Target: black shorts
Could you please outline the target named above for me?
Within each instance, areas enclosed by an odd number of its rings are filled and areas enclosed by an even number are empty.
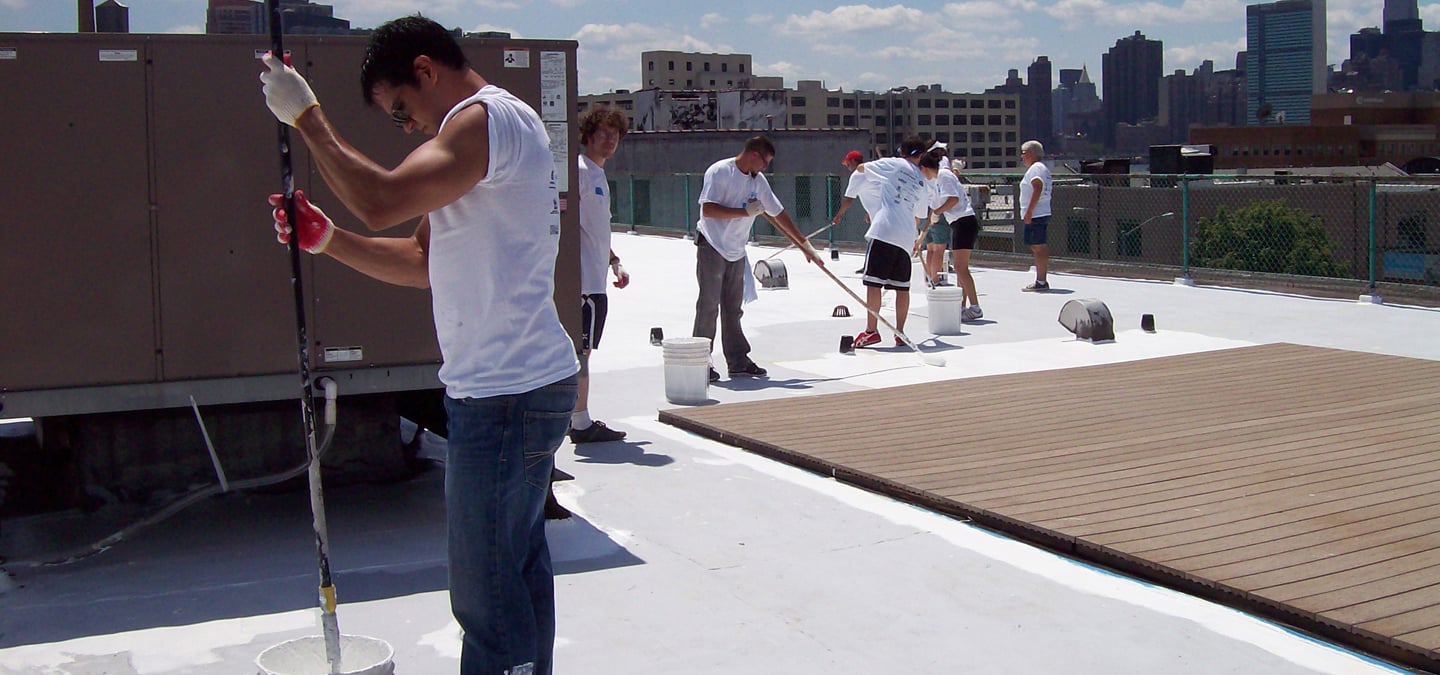
[[[581,330],[582,342],[581,349],[586,350],[592,350],[598,348],[606,321],[608,310],[608,300],[606,295],[602,294],[582,295],[582,315]]]
[[[978,237],[979,229],[979,222],[976,216],[970,215],[959,219],[952,224],[952,231],[951,250],[969,250],[973,249]]]
[[[908,251],[889,243],[878,240],[870,240],[867,246],[866,259],[862,282],[864,286],[908,291],[912,273],[912,259]]]

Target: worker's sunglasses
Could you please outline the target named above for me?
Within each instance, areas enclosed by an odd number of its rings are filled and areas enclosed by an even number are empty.
[[[389,114],[391,120],[396,126],[402,128],[413,119],[405,109],[403,102],[396,100],[392,105]]]

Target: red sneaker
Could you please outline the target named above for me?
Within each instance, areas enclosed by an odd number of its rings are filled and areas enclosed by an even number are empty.
[[[857,335],[854,340],[854,347],[859,348],[871,346],[879,343],[881,338],[878,332],[870,331],[866,330]]]
[[[897,347],[903,347],[907,345],[898,335],[894,337],[894,345]]]

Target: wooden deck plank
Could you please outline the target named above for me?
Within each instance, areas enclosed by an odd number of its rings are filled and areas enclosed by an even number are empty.
[[[1293,345],[1266,345],[1108,365],[984,377],[831,395],[665,411],[662,420],[949,513],[968,515],[992,527],[1278,618],[1399,660],[1440,670],[1440,495],[1431,488],[1440,477],[1440,362]],[[934,401],[964,414],[937,417]],[[1036,411],[1034,400],[1055,401]]]

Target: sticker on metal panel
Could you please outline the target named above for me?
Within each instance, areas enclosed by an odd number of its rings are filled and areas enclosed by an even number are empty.
[[[0,48],[0,60],[18,60],[18,48]]]
[[[134,62],[138,61],[138,51],[133,49],[101,49],[98,53],[98,62]]]
[[[530,68],[530,51],[527,49],[505,49],[503,58],[505,68]]]
[[[328,363],[354,362],[363,360],[363,348],[358,346],[353,346],[349,347],[339,347],[325,348],[323,354],[323,362]]]

